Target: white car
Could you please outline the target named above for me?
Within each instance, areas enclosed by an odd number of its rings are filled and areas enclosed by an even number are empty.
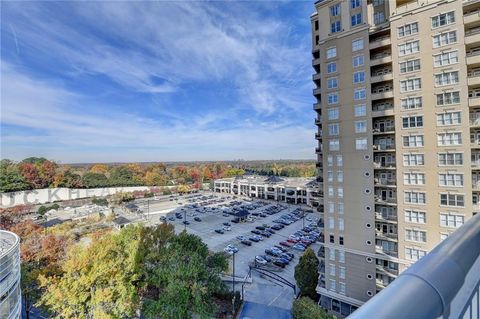
[[[224,225],[223,230],[227,231],[231,231],[233,229],[229,226],[225,226]]]
[[[255,262],[259,264],[263,265],[267,264],[267,262],[264,258],[260,256],[256,256],[255,258]]]

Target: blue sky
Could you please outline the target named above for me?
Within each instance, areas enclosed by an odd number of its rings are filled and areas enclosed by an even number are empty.
[[[310,30],[309,16],[313,10],[313,2],[94,2],[2,2],[1,10],[1,157],[17,160],[30,156],[43,156],[60,162],[169,161],[252,159],[314,159],[315,133],[311,75]]]

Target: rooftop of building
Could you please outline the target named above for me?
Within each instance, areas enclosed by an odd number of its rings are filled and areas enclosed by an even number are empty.
[[[15,234],[11,232],[0,230],[0,257],[1,257],[8,253],[14,246],[18,244],[20,240],[19,237]]]
[[[234,181],[242,183],[259,184],[272,184],[287,187],[302,187],[309,186],[315,184],[315,178],[313,177],[308,178],[302,177],[265,176],[256,175],[245,175],[241,176],[226,178],[215,180],[216,181],[234,182]]]

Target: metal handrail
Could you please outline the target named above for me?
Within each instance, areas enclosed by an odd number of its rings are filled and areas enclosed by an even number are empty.
[[[465,279],[480,256],[480,213],[471,218],[461,227],[437,246],[428,254],[406,270],[394,281],[377,295],[362,306],[349,316],[348,319],[383,318],[393,319],[414,318],[437,318],[441,316],[447,319],[450,314],[450,305],[465,282]],[[465,300],[466,305],[471,300]]]

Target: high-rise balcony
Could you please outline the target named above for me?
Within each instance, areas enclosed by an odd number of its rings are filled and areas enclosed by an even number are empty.
[[[384,35],[386,36],[378,37],[376,38],[371,40],[369,45],[370,49],[374,49],[391,45],[391,40],[390,35]]]
[[[480,68],[476,68],[468,71],[467,76],[467,84],[470,86],[479,86],[480,84]]]
[[[397,202],[396,201],[396,197],[383,197],[379,195],[375,195],[375,203],[383,205],[392,205],[396,206]]]
[[[318,125],[317,126],[322,124],[321,119],[321,117],[317,117],[319,118],[316,118],[314,123],[316,124],[314,125]]]
[[[376,245],[375,248],[375,252],[378,254],[383,255],[387,255],[393,257],[397,257],[398,253],[397,251],[391,250],[387,250],[382,247],[383,246]]]
[[[479,149],[480,147],[480,139],[471,139],[470,143],[471,141],[471,144],[470,145],[472,149]]]
[[[376,74],[372,74],[370,80],[371,83],[377,83],[379,82],[393,80],[393,72],[388,72],[390,73]]]
[[[377,272],[389,275],[390,276],[395,277],[399,275],[398,269],[393,269],[389,267],[387,267],[380,265],[377,264],[376,267]]]
[[[373,162],[374,168],[375,169],[396,169],[396,163],[394,162]]]
[[[384,64],[393,62],[392,61],[392,56],[390,51],[384,51],[379,53],[378,53],[371,56],[370,62],[370,66],[374,66]]]
[[[389,223],[397,224],[397,216],[389,215],[384,215],[378,212],[376,212],[375,215],[375,220],[378,221],[382,222]]]
[[[379,186],[392,187],[396,187],[396,179],[392,178],[379,178],[375,177],[374,180],[374,186]]]
[[[374,142],[373,149],[373,151],[377,151],[375,152],[382,151],[395,151],[395,145],[393,144],[378,144]]]
[[[398,234],[386,233],[382,232],[377,230],[376,233],[376,238],[384,240],[392,241],[397,242],[398,240]]]
[[[314,58],[316,59],[312,59],[312,64],[313,66],[318,65],[320,65],[321,61],[321,59],[319,58]]]
[[[322,139],[322,132],[319,132],[315,133],[315,139],[320,140]]]
[[[473,127],[479,127],[480,125],[480,117],[474,116],[470,116],[470,126]]]
[[[480,22],[480,10],[478,9],[477,9],[467,12],[464,13],[463,18],[464,24],[467,25]]]
[[[323,152],[322,147],[319,147],[315,148],[315,153],[318,154]]]
[[[393,86],[390,82],[389,84],[377,86],[372,88],[371,95],[371,99],[374,100],[393,98]]]
[[[395,133],[395,128],[392,124],[392,126],[384,126],[375,128],[372,130],[372,134],[375,135],[393,134]],[[374,124],[375,126],[375,123]]]
[[[313,95],[317,96],[321,95],[321,88],[317,88],[313,89]]]
[[[466,30],[465,31],[465,43],[466,45],[473,44],[480,42],[480,27],[475,27],[477,28],[473,28]]]
[[[393,116],[394,114],[394,107],[393,103],[388,100],[387,101],[389,102],[382,102],[378,103],[378,102],[372,105],[372,117],[376,117]]]
[[[321,80],[321,73],[316,73],[312,75],[312,80],[316,81],[317,80]]]
[[[479,97],[473,96],[475,97],[469,97],[468,102],[469,107],[479,107],[480,105],[480,97]]]
[[[467,65],[475,65],[480,64],[480,47],[476,47],[478,48],[474,48],[466,52],[466,59]]]
[[[473,180],[472,183],[472,189],[475,190],[479,191],[480,189],[480,180]]]
[[[313,109],[318,112],[319,111],[321,110],[321,104],[318,102],[313,104]]]

